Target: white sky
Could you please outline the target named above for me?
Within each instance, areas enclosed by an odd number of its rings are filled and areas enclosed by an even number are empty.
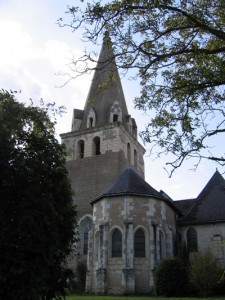
[[[40,98],[42,98],[47,102],[55,102],[57,106],[65,105],[67,109],[67,114],[60,118],[56,129],[58,134],[70,131],[71,127],[72,113],[73,108],[77,108],[82,109],[85,102],[90,84],[91,76],[85,76],[72,81],[63,87],[58,87],[63,85],[66,77],[55,75],[59,72],[66,72],[72,56],[79,57],[85,49],[91,49],[92,45],[81,42],[81,32],[72,33],[69,28],[60,28],[56,23],[58,18],[63,17],[64,19],[67,5],[79,4],[81,1],[75,0],[0,0],[0,88],[22,91],[17,98],[24,102],[28,102],[31,97],[37,105]],[[193,161],[189,160],[184,163],[182,167],[177,170],[170,179],[164,168],[167,161],[167,156],[156,160],[146,154],[145,161],[145,167],[146,181],[156,189],[163,190],[171,197],[175,200],[196,197],[201,191],[216,170],[216,165],[212,164],[207,161],[201,163],[196,172],[191,171]],[[148,119],[140,111],[134,110],[132,101],[139,89],[138,84],[123,77],[122,82],[129,112],[136,120],[139,131],[144,129]]]

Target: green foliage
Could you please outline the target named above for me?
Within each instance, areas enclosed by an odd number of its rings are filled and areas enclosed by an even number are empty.
[[[77,286],[79,290],[83,290],[84,292],[85,288],[86,280],[86,276],[87,268],[86,263],[78,263],[76,270],[77,282]]]
[[[214,1],[204,0],[186,0],[182,1],[170,0],[159,0],[155,1],[141,0],[114,0],[101,2],[88,2],[77,7],[70,7],[68,13],[72,15],[72,21],[69,25],[75,30],[81,27],[84,31],[84,38],[94,42],[108,30],[114,46],[114,51],[118,68],[126,72],[132,69],[132,77],[140,79],[141,87],[141,95],[134,100],[137,108],[146,111],[150,111],[152,118],[142,134],[142,138],[153,146],[152,151],[156,145],[159,154],[164,153],[171,153],[175,154],[175,159],[169,163],[169,169],[173,170],[180,166],[185,158],[195,157],[198,163],[203,158],[218,162],[224,166],[225,160],[224,151],[220,152],[218,148],[206,151],[208,147],[213,146],[215,136],[219,135],[223,138],[225,131],[224,127],[225,117],[224,99],[225,93],[225,4],[223,0]],[[76,63],[77,71],[85,72],[89,71],[86,64],[88,59],[93,62],[94,58],[87,54],[78,61],[84,61],[84,71],[80,69],[80,63]],[[60,22],[61,26],[65,25],[61,17]]]
[[[216,289],[220,288],[220,281],[222,280],[223,272],[222,268],[218,261],[209,249],[203,253],[194,253],[191,258],[190,261],[189,275],[191,283],[197,292],[201,296],[207,296],[212,294]]]
[[[170,296],[168,297],[175,296],[180,296],[185,295],[188,291],[189,282],[187,269],[183,262],[178,259],[174,258],[172,259],[167,259],[161,262],[161,263],[157,268],[155,272],[155,290],[157,294],[157,295]]]
[[[73,272],[73,276],[69,278],[71,279],[68,288],[70,292],[83,293],[85,292],[86,278],[87,267],[86,262],[80,262],[82,261],[78,262],[75,272]]]
[[[136,296],[138,295],[126,296],[105,296],[99,295],[101,296],[93,295],[78,295],[74,294],[76,295],[67,296],[66,299],[67,300],[78,300],[76,299],[83,300],[125,300],[123,299],[128,300],[168,300],[168,298],[162,297],[145,296]],[[170,296],[169,300],[199,300],[199,298],[186,298],[182,297],[177,298],[173,297],[172,299]],[[213,298],[213,300],[220,300],[223,298],[219,297],[217,298]],[[209,298],[201,298],[201,300],[209,300]]]
[[[76,224],[76,211],[72,204],[72,193],[65,166],[65,154],[64,147],[54,138],[54,124],[50,120],[46,110],[18,103],[13,95],[6,91],[0,91],[0,201],[1,205],[0,218],[0,299],[34,300],[45,299],[59,299],[64,292],[64,285],[63,264],[72,247],[75,238],[74,231]]]

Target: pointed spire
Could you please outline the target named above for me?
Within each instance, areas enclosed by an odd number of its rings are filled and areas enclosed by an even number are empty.
[[[118,71],[116,65],[115,60],[115,56],[113,52],[113,48],[111,40],[109,36],[109,32],[106,31],[103,39],[103,43],[93,78],[89,93],[87,97],[85,106],[84,111],[84,117],[82,123],[81,128],[85,129],[87,125],[87,121],[88,115],[90,111],[95,112],[96,117],[96,121],[95,126],[101,126],[106,125],[109,121],[109,116],[110,108],[117,102],[116,106],[121,109],[122,115],[122,122],[125,126],[128,112],[121,83]]]

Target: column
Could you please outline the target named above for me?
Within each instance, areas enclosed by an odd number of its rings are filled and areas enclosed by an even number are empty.
[[[134,264],[133,266],[134,258],[134,241],[133,226],[133,222],[128,220],[124,222],[125,228],[124,247],[124,251],[123,255],[124,259],[124,267],[123,271],[122,282],[124,293],[125,294],[134,294],[135,292],[135,281]]]

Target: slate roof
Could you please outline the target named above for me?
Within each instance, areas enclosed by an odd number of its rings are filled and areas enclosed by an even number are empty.
[[[121,82],[117,68],[115,60],[115,56],[113,52],[113,48],[111,40],[107,32],[106,33],[103,40],[103,44],[101,50],[95,70],[89,92],[86,101],[84,111],[84,117],[81,125],[81,129],[86,129],[87,119],[88,114],[90,108],[93,108],[96,113],[96,126],[102,126],[108,123],[108,118],[109,110],[116,100],[117,101],[122,111],[122,122],[125,126],[126,122],[125,118],[128,114],[128,112]]]
[[[179,221],[180,224],[199,224],[208,223],[225,222],[225,180],[218,171],[216,171],[205,187],[196,199],[179,201],[175,201],[174,203],[181,211],[184,215]]]
[[[196,203],[197,199],[196,198],[194,199],[189,199],[174,201],[174,205],[179,209],[182,214],[183,215],[187,215],[188,211],[189,213],[191,209]]]
[[[73,114],[74,119],[81,119],[82,121],[84,114],[84,110],[76,109],[74,109]]]
[[[108,197],[113,197],[123,195],[132,195],[146,197],[153,197],[165,201],[177,211],[176,207],[173,205],[173,201],[156,190],[151,186],[141,177],[131,168],[127,168],[118,178],[111,186],[106,192],[92,200],[91,203],[92,204],[103,198]]]

